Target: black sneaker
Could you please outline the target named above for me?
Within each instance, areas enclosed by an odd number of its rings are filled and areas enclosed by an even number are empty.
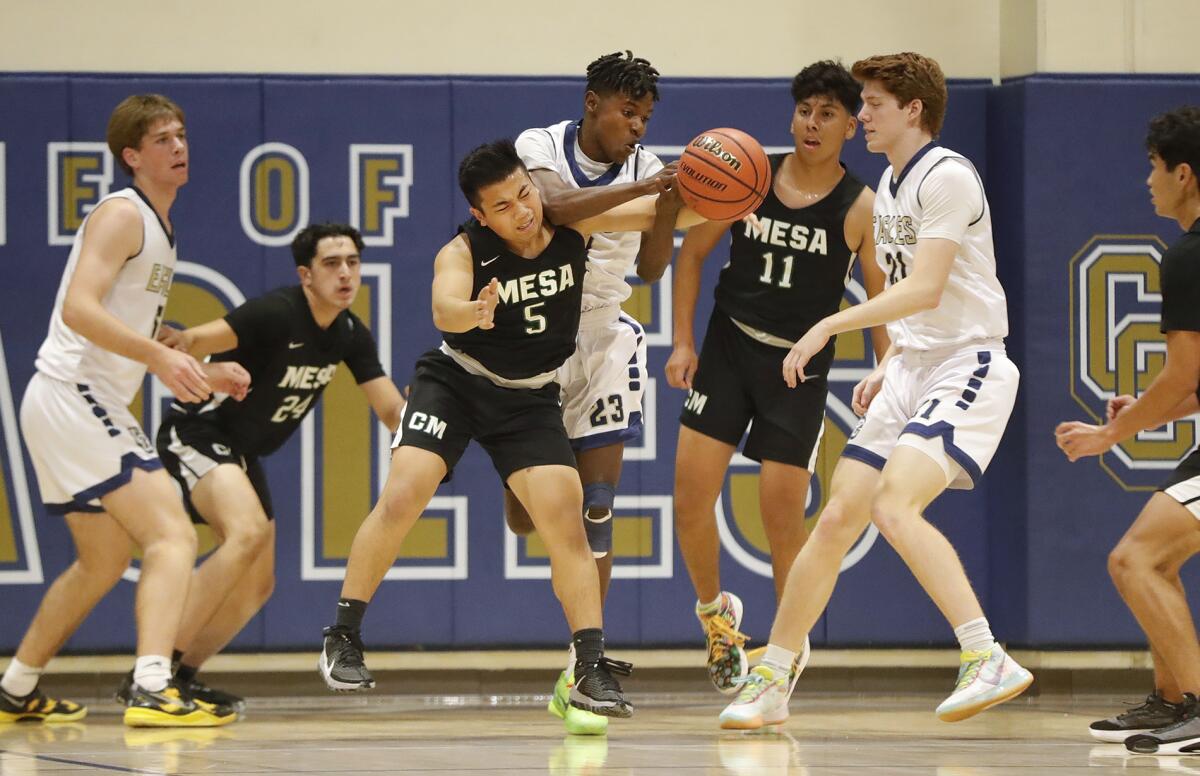
[[[133,677],[134,673],[133,668],[130,671],[123,675],[116,691],[114,695],[114,699],[123,706],[127,706],[132,698]]]
[[[183,684],[183,690],[192,698],[216,706],[224,706],[232,709],[240,715],[245,712],[245,699],[240,696],[224,691],[212,688],[197,679],[193,679]]]
[[[1127,751],[1141,754],[1188,754],[1200,752],[1200,706],[1195,695],[1185,692],[1181,717],[1175,723],[1151,732],[1132,735],[1124,740]]]
[[[1144,702],[1114,717],[1092,723],[1089,727],[1090,734],[1097,740],[1112,743],[1121,743],[1130,736],[1142,733],[1148,733],[1171,725],[1181,720],[1185,707],[1183,703],[1177,704],[1166,702],[1157,690],[1146,697]]]
[[[319,658],[318,667],[328,687],[333,691],[349,692],[374,688],[375,681],[365,665],[363,654],[364,648],[359,633],[343,627],[330,626],[323,629],[324,643],[322,652]]]
[[[602,656],[598,662],[583,664],[576,669],[575,683],[571,690],[569,698],[570,705],[602,716],[625,718],[632,716],[634,708],[624,698],[620,685],[613,675],[629,676],[632,670],[632,664],[625,662],[612,660]]]
[[[85,717],[87,712],[86,707],[73,701],[49,698],[36,687],[30,693],[22,697],[13,696],[0,688],[0,722],[39,721],[48,723],[77,721]]]

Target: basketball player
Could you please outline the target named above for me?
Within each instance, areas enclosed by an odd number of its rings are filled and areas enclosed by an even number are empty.
[[[238,403],[216,397],[205,403],[173,403],[157,433],[157,447],[165,467],[182,487],[185,505],[193,519],[211,525],[221,545],[198,567],[175,647],[176,679],[193,697],[243,710],[243,698],[205,686],[195,676],[203,662],[221,650],[265,604],[274,588],[275,532],[271,497],[261,458],[277,450],[295,431],[318,401],[342,361],[347,365],[378,418],[395,433],[404,402],[394,383],[384,374],[370,330],[350,310],[360,287],[362,237],[354,227],[337,224],[316,224],[303,229],[291,243],[300,285],[283,288],[249,301],[217,320],[173,334],[171,344],[199,358],[217,352],[212,361],[240,363],[248,370],[256,389]],[[207,622],[198,622],[196,612],[213,610],[217,613]]]
[[[828,371],[834,356],[833,338],[814,359],[812,379],[790,390],[778,377],[779,363],[788,349],[814,324],[839,309],[854,258],[859,255],[870,297],[882,291],[884,277],[875,262],[871,214],[874,193],[839,163],[842,146],[856,132],[860,86],[840,63],[822,60],[801,70],[792,81],[794,151],[771,155],[772,189],[752,219],[734,224],[708,223],[689,230],[676,261],[674,288],[674,348],[666,368],[669,385],[690,391],[682,413],[675,468],[675,522],[680,548],[697,595],[696,612],[707,638],[709,677],[720,692],[733,693],[748,669],[740,626],[743,606],[737,595],[720,590],[719,541],[714,510],[733,453],[752,422],[744,455],[762,463],[759,489],[762,520],[770,548],[777,596],[781,595],[789,567],[806,539],[804,520],[807,490],[823,430]],[[701,357],[697,358],[692,327],[704,260],[727,231],[732,231],[729,257],[715,289],[716,307],[710,318]],[[877,357],[887,350],[886,332],[880,326],[873,330]]]
[[[625,279],[636,261],[638,274],[648,281],[660,278],[672,255],[675,214],[667,209],[680,205],[678,197],[660,197],[657,203],[662,215],[648,233],[595,233],[589,247],[579,331],[575,352],[559,369],[556,379],[560,386],[564,422],[574,451],[584,493],[582,519],[599,574],[602,603],[608,590],[612,566],[613,509],[625,442],[640,438],[642,430],[642,402],[647,375],[645,335],[640,323],[620,309],[633,290]],[[561,225],[597,215],[608,209],[644,195],[662,193],[674,174],[674,165],[665,170],[659,158],[639,145],[658,99],[657,72],[648,61],[629,52],[604,55],[588,65],[582,118],[522,132],[515,145],[542,199],[547,220]],[[568,702],[575,655],[569,651],[567,667],[558,678],[548,711],[563,719],[568,733],[599,734],[607,728],[607,718],[572,707]],[[505,490],[507,524],[518,534],[527,534],[534,528],[528,514],[511,490]]]
[[[127,97],[114,109],[107,127],[107,144],[123,169],[132,176],[132,186],[103,197],[78,229],[55,301],[47,337],[39,349],[35,373],[21,403],[21,424],[47,512],[65,515],[78,558],[51,585],[0,683],[0,720],[71,721],[87,713],[79,704],[47,698],[36,687],[46,664],[99,601],[114,586],[131,560],[131,540],[144,554],[136,598],[137,658],[124,721],[131,726],[217,726],[235,720],[234,711],[193,700],[170,676],[170,658],[196,555],[196,535],[154,448],[127,407],[141,387],[147,368],[183,401],[200,401],[217,389],[243,397],[250,382],[244,370],[232,363],[204,367],[193,358],[155,341],[176,261],[175,234],[169,213],[179,188],[188,181],[188,149],[182,109],[164,96],[149,94]]]
[[[352,546],[335,625],[326,629],[319,669],[331,690],[355,690],[372,687],[375,681],[364,666],[359,632],[366,605],[397,555],[403,539],[473,438],[487,450],[502,480],[525,505],[550,554],[553,586],[571,628],[577,657],[569,703],[602,716],[629,717],[633,711],[612,673],[628,673],[629,665],[605,658],[598,576],[581,519],[583,493],[560,410],[556,371],[574,351],[580,316],[588,237],[601,232],[650,229],[655,206],[646,197],[592,218],[557,227],[544,218],[540,196],[511,141],[503,140],[477,147],[460,163],[459,182],[474,218],[437,254],[432,295],[434,323],[445,334],[442,346],[420,357],[382,497],[360,528]]]
[[[1181,566],[1200,550],[1200,450],[1193,450],[1149,501],[1109,556],[1109,572],[1118,590],[1148,638],[1154,663],[1155,689],[1142,705],[1090,726],[1091,734],[1101,741],[1124,742],[1129,750],[1140,753],[1178,754],[1200,752],[1200,650],[1193,618],[1179,575]],[[1200,107],[1188,106],[1160,115],[1150,122],[1147,140],[1151,170],[1147,183],[1156,214],[1175,221],[1187,232],[1163,254],[1160,271],[1162,300],[1161,327],[1166,336],[1167,355],[1164,368],[1140,397],[1120,396],[1109,401],[1107,422],[1102,426],[1070,421],[1056,428],[1056,442],[1071,461],[1103,453],[1141,431],[1200,412],[1197,396],[1200,369]]]
[[[790,670],[832,592],[843,556],[871,521],[902,558],[953,628],[962,650],[959,677],[953,693],[936,710],[942,721],[959,721],[1017,695],[1032,683],[1032,675],[1010,658],[995,640],[954,548],[921,514],[946,487],[969,488],[981,477],[1000,440],[1015,400],[1018,372],[1003,350],[1007,319],[1005,295],[997,279],[988,203],[976,170],[967,158],[934,144],[944,118],[947,94],[942,68],[933,60],[912,52],[872,57],[855,63],[853,73],[863,84],[860,118],[869,151],[886,154],[890,165],[882,176],[873,207],[877,259],[886,276],[887,289],[877,297],[824,318],[808,330],[782,362],[783,379],[792,388],[816,375],[813,361],[835,334],[886,323],[892,344],[880,366],[854,389],[854,404],[867,412],[835,470],[828,502],[812,534],[792,565],[763,662],[750,672],[739,696],[719,715],[724,728],[754,728],[786,720]]]

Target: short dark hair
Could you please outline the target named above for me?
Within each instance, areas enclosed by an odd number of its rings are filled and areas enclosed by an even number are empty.
[[[1146,139],[1146,148],[1152,154],[1162,159],[1168,170],[1173,170],[1181,163],[1188,163],[1194,176],[1200,181],[1200,106],[1190,105],[1157,115],[1150,122]]]
[[[327,237],[344,236],[350,238],[360,253],[364,248],[364,243],[359,230],[347,224],[329,223],[322,223],[308,225],[296,235],[291,244],[291,248],[296,267],[311,267],[311,262],[315,258],[319,241]]]
[[[811,64],[802,69],[792,80],[791,91],[793,99],[796,104],[813,96],[829,96],[842,104],[851,115],[856,114],[861,105],[861,85],[840,61],[822,60]]]
[[[623,53],[617,52],[599,57],[588,65],[586,73],[588,90],[600,94],[621,93],[637,101],[649,93],[656,102],[659,98],[657,84],[659,73],[646,59],[634,57],[630,50]]]
[[[482,188],[502,181],[519,168],[525,170],[525,166],[517,152],[513,141],[506,137],[477,147],[468,153],[459,164],[458,179],[460,188],[472,207],[479,208],[480,204],[479,192]]]

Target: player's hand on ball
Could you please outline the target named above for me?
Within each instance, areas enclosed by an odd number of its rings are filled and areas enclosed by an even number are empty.
[[[1106,422],[1110,422],[1130,405],[1136,401],[1136,397],[1129,395],[1120,395],[1108,400],[1106,407]]]
[[[498,279],[493,277],[488,285],[482,288],[475,303],[476,323],[477,327],[484,330],[492,329],[495,309],[498,303]]]
[[[1060,423],[1055,430],[1056,443],[1072,463],[1084,457],[1101,454],[1108,451],[1117,441],[1110,437],[1108,426],[1089,424],[1077,421]]]
[[[157,376],[176,397],[185,402],[196,402],[208,399],[212,392],[200,363],[194,358],[186,353],[165,347],[158,349],[148,364],[149,371]]]
[[[877,368],[864,378],[854,387],[852,397],[852,409],[860,418],[865,415],[871,403],[882,387],[884,376],[884,370]]]
[[[698,366],[698,357],[693,346],[676,346],[671,353],[665,368],[666,377],[670,386],[675,388],[692,389],[692,380]]]
[[[790,350],[783,363],[783,377],[785,382],[790,388],[794,388],[800,382],[806,381],[809,377],[804,370],[812,358],[823,349],[828,342],[830,336],[825,333],[824,327],[819,323],[809,330]]]
[[[238,363],[231,362],[212,362],[203,364],[202,367],[209,383],[215,391],[227,394],[235,400],[241,401],[248,395],[251,383],[251,377],[247,370]]]
[[[661,195],[668,192],[679,191],[676,182],[676,173],[678,166],[678,161],[672,161],[657,173],[643,181],[646,195]]]

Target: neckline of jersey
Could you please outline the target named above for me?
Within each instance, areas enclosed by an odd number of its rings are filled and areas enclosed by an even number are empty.
[[[899,187],[903,182],[906,177],[919,161],[930,151],[937,147],[936,144],[931,141],[920,148],[908,162],[904,167],[899,176],[889,182],[889,190],[893,199],[897,196]]]
[[[573,178],[580,188],[585,188],[609,184],[615,180],[623,165],[614,163],[605,172],[595,179],[589,179],[579,166],[575,156],[575,150],[577,146],[577,134],[582,122],[569,122],[566,127],[563,138],[563,153]],[[581,148],[579,153],[583,153]]]

